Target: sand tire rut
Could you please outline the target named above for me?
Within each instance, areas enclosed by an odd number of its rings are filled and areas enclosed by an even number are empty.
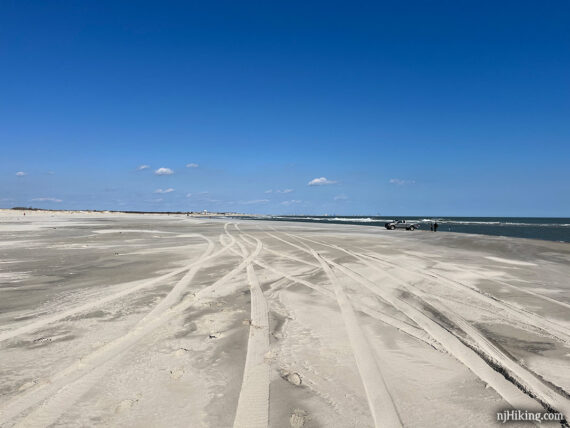
[[[73,308],[47,316],[26,325],[0,333],[0,342],[43,328],[50,324],[61,320],[79,313],[83,313],[105,304],[124,297],[135,292],[162,284],[167,280],[190,270],[194,266],[202,263],[208,259],[215,257],[228,248],[231,244],[223,248],[215,254],[211,254],[213,249],[213,242],[209,239],[202,235],[195,235],[204,239],[208,243],[208,247],[202,256],[198,259],[181,268],[178,268],[166,274],[154,278],[137,281],[130,283],[120,284],[121,289],[109,295],[107,290],[105,290],[105,295],[100,295],[89,301]]]
[[[165,298],[130,331],[76,362],[62,371],[52,376],[49,381],[13,398],[0,407],[0,426],[15,418],[22,413],[40,403],[35,409],[19,422],[17,426],[46,426],[56,422],[61,415],[95,385],[120,357],[143,337],[192,306],[198,299],[213,295],[238,273],[244,269],[261,250],[261,242],[252,254],[231,271],[213,283],[196,294],[193,299],[186,299],[171,307],[175,297],[179,297],[205,262],[221,254],[227,249],[234,245],[235,241],[232,237],[231,243],[211,255],[211,246],[199,260],[194,263],[188,272]]]
[[[536,411],[543,411],[539,403],[527,395],[490,366],[477,353],[461,342],[458,338],[420,311],[399,297],[397,291],[392,287],[382,287],[341,265],[317,255],[324,263],[323,269],[330,269],[329,264],[381,297],[395,308],[410,318],[433,338],[441,344],[443,348],[461,362],[483,381],[490,386],[510,404],[515,408],[532,409]],[[291,236],[296,239],[302,241],[308,241],[344,252],[358,259],[366,264],[370,263],[353,252],[334,246],[304,238]],[[313,249],[309,250],[298,245],[278,238],[297,248],[309,253],[316,253]]]
[[[270,365],[264,358],[269,351],[269,332],[268,305],[261,289],[253,266],[249,264],[246,269],[251,293],[251,319],[246,360],[243,377],[234,424],[234,428],[262,428],[268,426],[269,410],[269,397]]]
[[[374,357],[374,352],[360,326],[351,304],[335,274],[325,260],[316,252],[311,250],[312,254],[320,263],[333,285],[337,299],[356,361],[360,376],[364,386],[369,405],[376,427],[401,427],[402,423],[386,385],[378,363]]]

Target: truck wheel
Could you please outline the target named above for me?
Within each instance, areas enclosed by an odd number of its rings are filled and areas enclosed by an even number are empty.
[[[391,230],[395,230],[395,225],[394,227],[393,225],[388,228]]]
[[[409,229],[410,231],[414,231],[415,229],[414,225],[413,227],[412,225]]]

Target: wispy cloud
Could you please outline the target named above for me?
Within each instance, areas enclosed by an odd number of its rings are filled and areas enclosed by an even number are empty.
[[[199,166],[199,164],[195,163],[190,163],[186,164],[186,167],[189,168],[198,168]]]
[[[52,202],[59,203],[63,201],[60,199],[55,198],[51,197],[43,197],[39,198],[35,198],[31,199],[31,201],[44,202]]]
[[[391,178],[389,181],[390,184],[400,185],[398,186],[404,185],[415,184],[415,181],[413,180],[408,180],[395,178]]]
[[[200,199],[204,199],[209,193],[208,191],[200,191],[202,192],[190,193],[190,192],[186,194],[187,199],[188,198],[193,197]]]
[[[348,200],[347,199],[349,198],[344,194],[338,194],[340,195],[336,195],[333,199],[336,201]]]
[[[154,174],[157,175],[170,175],[174,174],[174,172],[173,170],[169,168],[162,167],[155,170]]]
[[[141,165],[137,167],[137,170],[145,170],[150,168],[150,166],[145,164],[143,165]]]
[[[158,188],[160,189],[156,189],[153,193],[162,194],[170,193],[174,191],[174,189],[172,188],[162,189]]]
[[[269,194],[274,193],[281,194],[285,194],[290,193],[294,191],[294,189],[290,189],[276,190],[268,189],[270,190],[267,190],[263,193]]]
[[[316,178],[312,180],[307,184],[310,186],[325,185],[334,184],[338,182],[336,181],[330,180],[325,177],[319,177],[321,178]]]
[[[299,200],[289,200],[281,202],[281,205],[289,206],[289,205],[301,203],[303,201]]]
[[[16,173],[16,176],[22,177],[20,176],[26,176],[27,174],[26,172],[20,171]]]
[[[257,200],[241,201],[238,203],[248,205],[251,204],[260,204],[267,203],[270,201],[267,199],[255,199]]]

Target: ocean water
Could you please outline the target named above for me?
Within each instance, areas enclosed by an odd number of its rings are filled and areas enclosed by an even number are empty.
[[[268,216],[267,219],[278,221],[289,221],[344,224],[365,225],[373,227],[384,227],[386,222],[399,219],[413,220],[420,223],[420,230],[430,230],[430,223],[436,221],[439,225],[438,232],[452,232],[503,236],[566,242],[570,242],[570,218],[508,217],[437,217],[413,216],[391,217],[383,216],[379,217],[371,216]]]

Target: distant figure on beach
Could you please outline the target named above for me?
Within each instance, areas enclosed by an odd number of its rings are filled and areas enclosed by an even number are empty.
[[[437,232],[437,230],[438,226],[439,226],[437,222],[435,222],[433,226],[433,231],[436,232]]]
[[[434,227],[433,223],[430,223],[430,231],[434,232],[432,231],[434,231]]]

